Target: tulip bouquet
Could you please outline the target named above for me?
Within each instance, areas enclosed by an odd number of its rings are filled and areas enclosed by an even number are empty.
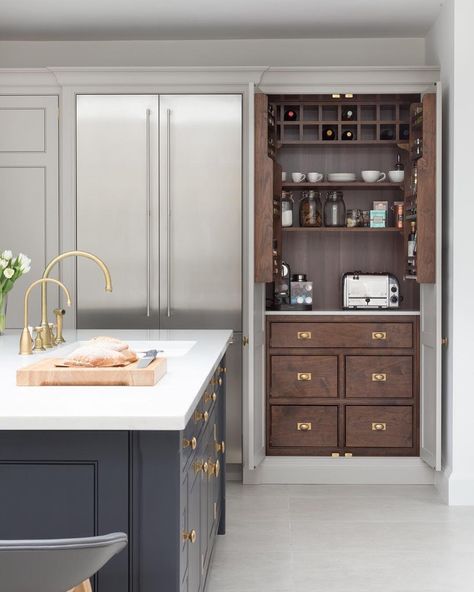
[[[31,260],[25,255],[21,253],[15,258],[10,250],[4,250],[0,256],[0,334],[4,333],[6,322],[6,308],[8,292],[12,289],[15,282],[19,278],[24,274],[30,271]]]

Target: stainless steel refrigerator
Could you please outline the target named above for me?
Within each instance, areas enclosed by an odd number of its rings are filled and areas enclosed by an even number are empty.
[[[229,408],[235,412],[240,409],[241,392],[242,272],[242,95],[77,95],[77,248],[93,252],[108,264],[113,279],[113,293],[105,294],[100,271],[89,261],[79,259],[77,265],[77,328],[196,329],[226,328],[235,330],[235,343],[229,354]],[[230,436],[236,439],[238,427],[234,424],[229,426]],[[229,450],[231,458],[240,454],[240,452]]]

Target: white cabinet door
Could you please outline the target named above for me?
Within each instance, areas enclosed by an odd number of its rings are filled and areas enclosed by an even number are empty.
[[[32,258],[31,273],[20,278],[9,294],[7,321],[7,328],[20,328],[23,321],[23,294],[28,284],[41,276],[46,263],[58,253],[58,96],[0,96],[0,251],[11,249],[14,253],[23,252]],[[40,319],[39,290],[31,297],[30,314],[30,324],[38,324]],[[56,301],[57,290],[52,289],[49,302],[52,307]]]
[[[420,346],[421,354],[420,358],[421,400],[421,435],[420,456],[425,462],[436,470],[441,470],[441,444],[442,382],[441,370],[442,366],[442,224],[442,143],[441,132],[442,94],[441,83],[437,83],[436,152],[436,278],[434,284],[420,284]]]

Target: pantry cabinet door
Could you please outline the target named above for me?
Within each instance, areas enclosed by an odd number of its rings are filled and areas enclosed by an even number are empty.
[[[420,455],[423,460],[437,471],[441,470],[441,441],[442,369],[442,190],[442,176],[441,172],[442,154],[441,136],[442,126],[442,92],[441,83],[436,84],[436,95],[431,91],[424,96],[423,101],[432,102],[434,94],[436,106],[434,113],[433,128],[436,134],[435,143],[436,156],[435,187],[435,230],[434,235],[435,239],[433,244],[435,264],[435,273],[429,284],[420,280],[420,309],[421,313],[420,328],[420,372],[421,414]]]
[[[9,295],[7,318],[7,328],[21,328],[23,320],[23,294],[29,283],[41,276],[47,262],[58,253],[58,96],[0,96],[0,252],[9,248],[15,255],[22,251],[32,259],[31,272],[18,280]],[[30,299],[30,324],[37,324],[40,318],[39,297],[37,293]],[[50,305],[52,309],[57,299],[57,288],[50,288]]]

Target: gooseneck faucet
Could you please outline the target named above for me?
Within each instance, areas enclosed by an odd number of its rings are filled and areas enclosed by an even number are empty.
[[[77,250],[66,252],[61,254],[51,260],[46,267],[43,273],[43,279],[48,278],[52,268],[59,262],[64,259],[71,256],[88,258],[95,262],[100,267],[104,274],[105,278],[105,289],[108,293],[112,291],[112,285],[110,273],[104,262],[96,256],[88,252]],[[43,283],[41,297],[41,321],[43,345],[47,348],[53,347],[53,339],[48,322],[47,301],[47,285]]]
[[[59,281],[52,278],[42,278],[31,283],[25,293],[24,300],[24,324],[20,339],[20,355],[28,355],[32,353],[32,339],[28,327],[28,301],[31,290],[37,285],[41,284],[42,286],[46,286],[47,283],[52,283],[57,285],[63,289],[67,297],[67,305],[71,307],[71,300],[69,290]]]

